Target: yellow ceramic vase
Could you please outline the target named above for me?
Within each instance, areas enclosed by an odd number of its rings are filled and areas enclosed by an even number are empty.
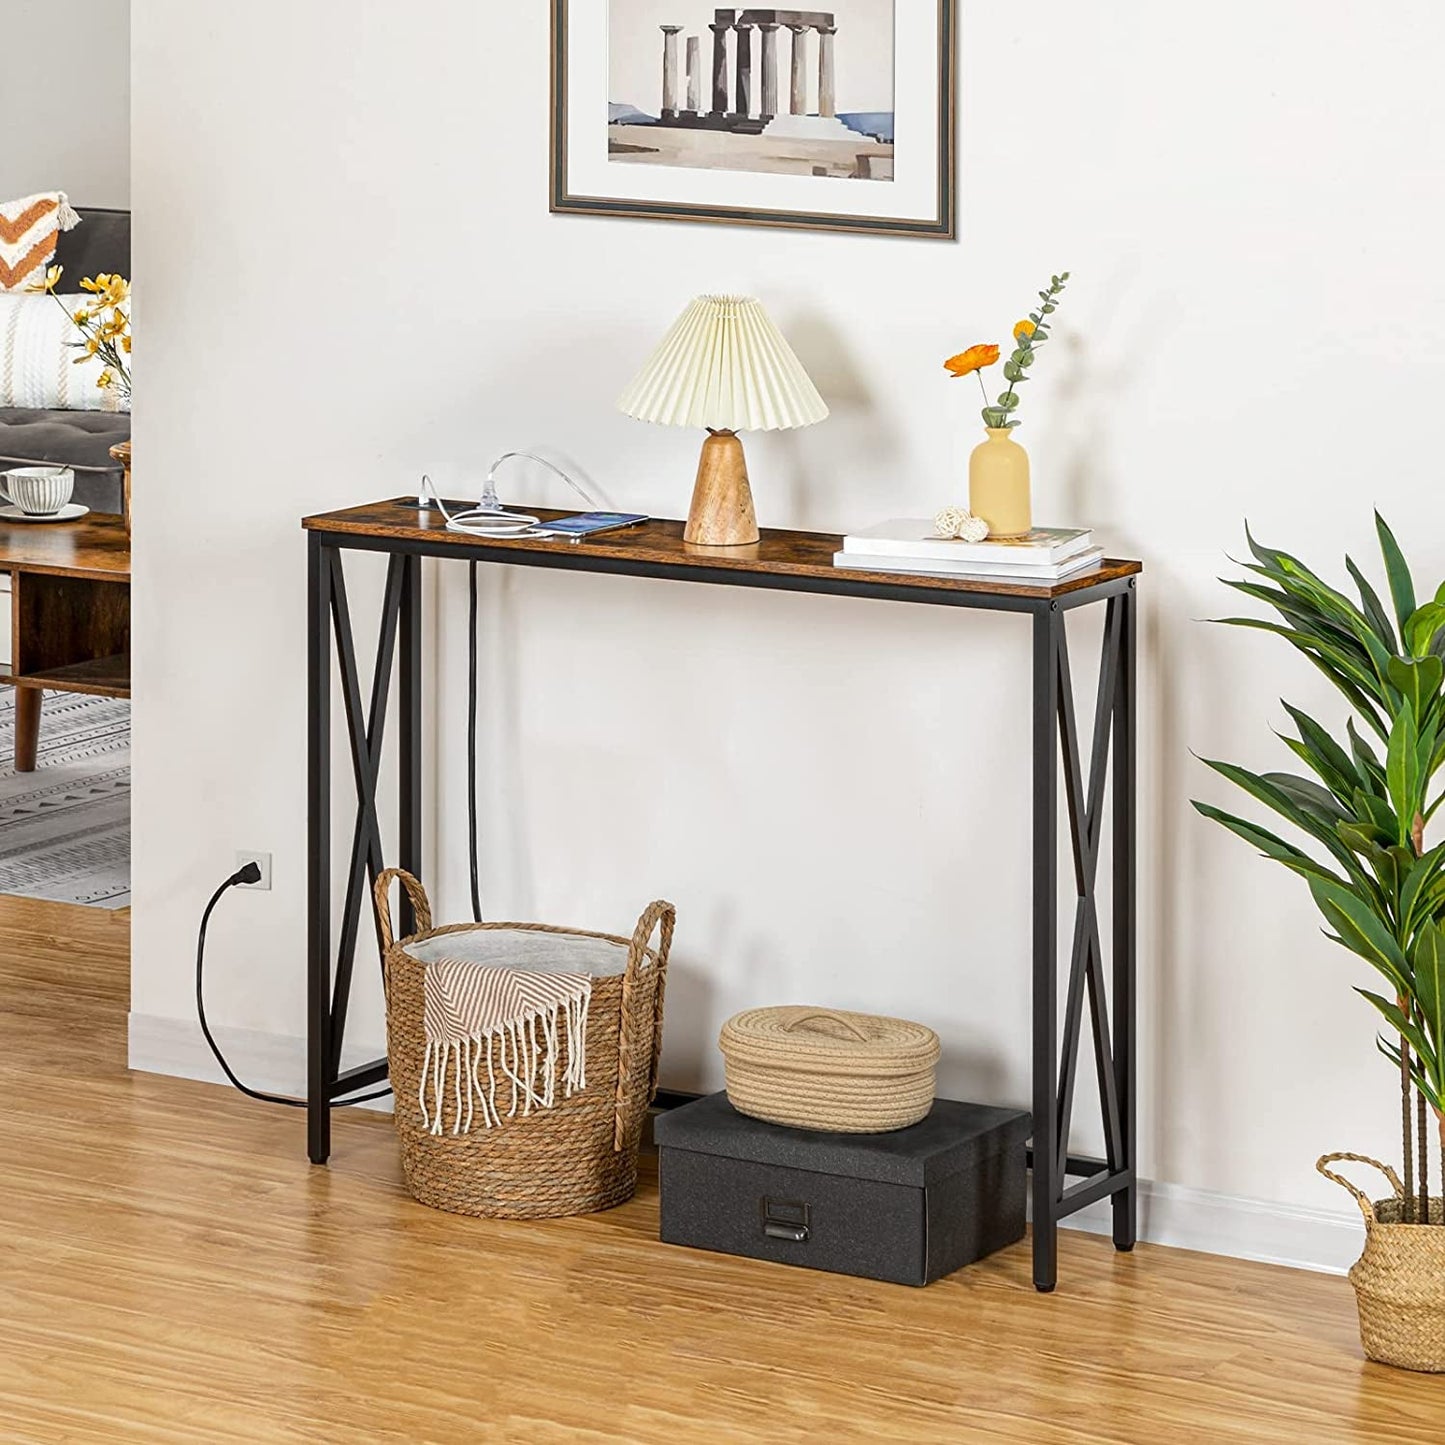
[[[1012,439],[1011,428],[987,428],[988,439],[974,450],[970,459],[970,512],[988,522],[991,537],[1006,538],[1027,534],[1032,527],[1030,465],[1027,452]]]

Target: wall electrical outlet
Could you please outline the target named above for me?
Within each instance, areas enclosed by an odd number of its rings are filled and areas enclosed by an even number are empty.
[[[237,869],[254,862],[259,868],[261,873],[260,880],[254,884],[238,885],[252,891],[269,891],[272,886],[272,856],[269,852],[247,851],[236,851],[235,860]]]

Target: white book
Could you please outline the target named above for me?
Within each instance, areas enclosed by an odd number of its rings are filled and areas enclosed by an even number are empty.
[[[1035,567],[1023,569],[996,562],[989,564],[968,564],[923,558],[868,557],[845,551],[835,552],[834,566],[841,569],[905,575],[934,576],[978,581],[1015,582],[1044,585],[1068,579],[1097,568],[1103,560],[1103,550],[1096,547],[1055,567],[1044,569]]]
[[[977,544],[938,536],[931,519],[895,519],[844,537],[843,550],[850,555],[950,561],[954,565],[1004,562],[1015,568],[1052,568],[1091,549],[1094,535],[1087,529],[1038,528],[1023,536],[1011,539],[991,539]]]

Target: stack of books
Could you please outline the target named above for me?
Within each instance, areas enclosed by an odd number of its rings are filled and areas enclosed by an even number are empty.
[[[1050,585],[1097,568],[1103,559],[1102,549],[1095,545],[1090,529],[1037,528],[1021,537],[972,543],[938,536],[931,520],[899,518],[844,537],[842,550],[834,554],[835,567],[851,570],[960,578],[969,580]]]

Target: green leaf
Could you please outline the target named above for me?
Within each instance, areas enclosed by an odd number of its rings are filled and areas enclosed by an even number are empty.
[[[1429,1079],[1421,1067],[1418,1052],[1410,1058],[1410,1074],[1413,1081],[1431,1104],[1438,1110],[1445,1114],[1445,1084]],[[1402,1065],[1402,1057],[1399,1048],[1384,1038],[1377,1038],[1377,1047],[1382,1054],[1393,1062],[1398,1070]]]
[[[1417,725],[1423,725],[1431,705],[1438,694],[1445,679],[1445,664],[1439,657],[1428,656],[1415,660],[1390,658],[1387,669],[1388,680],[1400,693],[1405,703],[1413,713]]]
[[[1397,825],[1397,841],[1403,845],[1410,841],[1410,830],[1417,812],[1423,811],[1422,782],[1418,748],[1419,737],[1413,712],[1407,708],[1400,712],[1391,730],[1386,761],[1386,776]]]
[[[1362,779],[1368,779],[1374,791],[1382,795],[1387,789],[1383,764],[1368,742],[1361,737],[1354,725],[1354,721],[1350,718],[1346,725],[1346,731],[1351,743],[1351,751]]]
[[[1001,407],[990,406],[983,409],[982,414],[986,427],[997,429],[1003,427],[1007,419],[1007,412]]]
[[[1004,363],[1003,370],[1004,377],[1011,382],[1016,383],[1024,379],[1024,373],[1022,368],[1014,359]]]
[[[1297,627],[1291,628],[1262,619],[1229,617],[1215,620],[1223,624],[1272,632],[1292,642],[1303,651],[1309,652],[1332,664],[1330,668],[1367,695],[1378,686],[1378,679],[1366,662],[1339,643],[1316,636]]]
[[[1267,604],[1299,629],[1346,646],[1355,647],[1357,640],[1352,631],[1333,620],[1324,616],[1311,604],[1283,590],[1240,579],[1222,579],[1226,586]]]
[[[1341,822],[1349,822],[1351,817],[1330,792],[1311,780],[1294,775],[1278,772],[1262,774],[1263,779],[1277,788],[1302,808],[1332,825]]]
[[[1352,890],[1322,879],[1311,879],[1310,888],[1317,905],[1348,947],[1364,958],[1389,978],[1399,992],[1409,973],[1409,965],[1395,938],[1372,907]]]
[[[1309,755],[1307,759],[1325,783],[1342,798],[1348,798],[1361,781],[1352,758],[1319,723],[1286,701],[1280,700],[1297,728],[1301,745]]]
[[[1294,798],[1263,777],[1237,765],[1205,758],[1202,761],[1323,845],[1344,869],[1356,887],[1370,893],[1374,892],[1373,880],[1338,835],[1334,822],[1320,817],[1299,805]]]
[[[1400,893],[1402,881],[1407,875],[1414,856],[1411,849],[1397,846],[1385,847],[1373,843],[1367,850],[1367,856],[1372,870],[1380,886],[1381,894],[1390,906],[1391,916],[1389,920],[1393,928],[1395,907]]]
[[[1263,855],[1280,862],[1306,878],[1318,877],[1347,888],[1347,882],[1314,860],[1307,854],[1267,830],[1211,805],[1195,800],[1192,806],[1204,817],[1217,822],[1260,850]]]
[[[1415,1022],[1406,1016],[1397,1003],[1364,989],[1357,988],[1356,992],[1371,1002],[1390,1024],[1396,1033],[1404,1037],[1414,1047],[1418,1049],[1421,1044],[1427,1044]]]
[[[1365,616],[1345,595],[1324,582],[1302,563],[1280,553],[1279,568],[1252,569],[1276,578],[1283,589],[1318,614],[1321,620],[1327,620],[1365,651],[1372,671],[1383,683],[1387,662],[1393,650],[1386,648]]]
[[[1342,822],[1336,825],[1336,833],[1351,850],[1365,856],[1381,842],[1392,842],[1395,836],[1394,830],[1384,831],[1368,820],[1357,820],[1349,822]]]
[[[1421,922],[1425,921],[1432,910],[1429,897],[1430,886],[1440,879],[1442,863],[1445,863],[1445,846],[1437,846],[1413,862],[1406,875],[1399,894],[1397,917],[1397,929],[1399,936],[1407,938],[1412,936]]]
[[[1055,304],[1051,301],[1043,305],[1042,310],[1046,316],[1055,312],[1057,308]]]
[[[1419,1011],[1422,1030],[1432,1045],[1431,1052],[1438,1057],[1445,1051],[1445,936],[1437,924],[1429,923],[1421,930],[1414,952],[1414,992]]]
[[[1375,515],[1378,538],[1386,568],[1389,585],[1402,635],[1409,618],[1416,610],[1415,592],[1409,568],[1391,530],[1377,511]]]
[[[1010,391],[999,396],[997,404],[999,408],[1006,412],[1011,412],[1017,408],[1019,404],[1019,398]]]
[[[1356,819],[1362,824],[1369,824],[1379,837],[1393,841],[1399,837],[1399,827],[1396,814],[1386,799],[1361,789],[1356,791],[1352,801]]]
[[[1346,555],[1345,564],[1355,582],[1361,598],[1362,608],[1372,627],[1388,651],[1395,652],[1398,646],[1394,625],[1385,611],[1376,591],[1351,558]]]
[[[1445,626],[1445,604],[1433,601],[1424,604],[1411,614],[1404,627],[1404,644],[1410,655],[1420,658],[1430,654],[1432,644],[1441,628]]]

